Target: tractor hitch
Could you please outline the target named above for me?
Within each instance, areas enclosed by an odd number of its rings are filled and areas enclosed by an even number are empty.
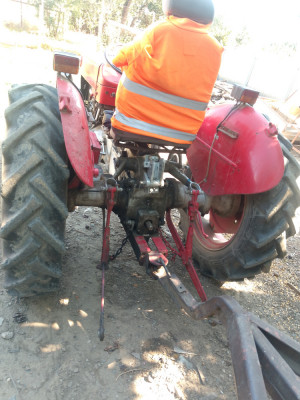
[[[192,251],[195,223],[198,222],[205,235],[198,212],[205,208],[210,199],[205,197],[197,185],[191,184],[182,177],[178,176],[179,182],[169,178],[165,179],[165,184],[161,186],[158,173],[161,163],[152,160],[157,169],[153,168],[145,178],[143,185],[138,185],[130,176],[124,179],[119,176],[124,173],[125,166],[143,172],[147,161],[143,159],[134,162],[123,159],[115,176],[104,174],[100,177],[99,186],[92,189],[85,189],[75,195],[75,203],[85,204],[93,199],[95,205],[107,209],[107,217],[103,219],[103,232],[101,266],[102,271],[101,309],[98,335],[100,340],[104,340],[104,294],[105,272],[110,259],[109,255],[110,217],[112,211],[118,215],[133,249],[137,259],[151,277],[159,281],[178,306],[195,320],[216,316],[225,325],[235,376],[238,400],[266,400],[270,397],[275,400],[300,400],[300,345],[286,335],[242,308],[233,298],[226,296],[207,298],[193,264]],[[180,257],[189,274],[201,300],[197,301],[176,275],[170,272],[168,264],[168,249],[175,255]],[[184,244],[172,221],[171,208],[187,208],[189,223],[185,242]],[[163,236],[160,228],[164,217],[177,248],[173,249]],[[169,171],[176,175],[171,164]]]

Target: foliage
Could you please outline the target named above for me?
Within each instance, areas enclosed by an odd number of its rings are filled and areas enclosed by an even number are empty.
[[[230,28],[224,24],[224,23],[220,17],[216,17],[212,25],[211,32],[214,37],[225,47],[228,43],[232,32]]]
[[[23,32],[38,32],[39,27],[37,25],[26,20],[23,20],[22,23],[9,22],[5,22],[4,25],[6,28],[12,31]]]
[[[99,25],[104,36],[108,34],[108,21],[113,20],[139,29],[143,29],[153,22],[157,20],[162,14],[161,0],[116,0],[112,1],[108,0],[44,0],[44,22],[50,36],[58,38],[62,35],[65,29],[80,31],[87,33],[98,34]],[[30,0],[32,4],[39,8],[42,0]]]
[[[250,40],[250,36],[249,32],[248,32],[246,27],[243,27],[242,30],[238,31],[234,36],[235,44],[238,46],[240,46],[248,44]]]
[[[101,40],[101,45],[106,45],[112,42],[127,42],[135,37],[135,33],[127,29],[122,28],[122,24],[136,31],[143,30],[154,22],[158,21],[163,16],[162,5],[162,0],[26,0],[27,4],[35,5],[37,10],[38,17],[42,2],[44,7],[44,26],[48,35],[56,39],[63,38],[65,32],[69,30],[77,32],[81,32],[98,36]],[[216,16],[211,28],[211,32],[223,46],[244,46],[253,43],[253,34],[244,27],[230,26],[223,15],[220,14]],[[266,43],[260,42],[261,48],[283,56],[294,56],[299,48],[296,43],[288,42],[283,37],[282,40],[271,43]],[[12,30],[35,31],[39,30],[39,24],[37,19],[36,27],[31,22],[30,27],[25,20],[21,27],[17,24],[12,23],[7,27]]]
[[[273,53],[281,55],[281,57],[284,57],[289,56],[287,57],[295,56],[297,53],[297,49],[299,49],[299,47],[298,43],[294,42],[288,42],[284,41],[282,42],[276,42],[272,43],[268,46],[269,48]]]
[[[141,29],[143,29],[159,19],[163,14],[161,3],[161,0],[151,1],[145,1],[141,2],[137,0],[135,0],[136,6],[133,11],[131,15],[132,18],[130,26],[135,26]]]

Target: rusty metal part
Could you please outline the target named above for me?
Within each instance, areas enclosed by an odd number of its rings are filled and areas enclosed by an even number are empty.
[[[128,241],[128,235],[126,235],[126,236],[122,241],[120,246],[113,255],[110,255],[109,260],[112,261],[114,260],[122,253],[123,249],[127,243]]]
[[[176,164],[170,161],[167,161],[165,167],[165,172],[167,172],[171,174],[172,175],[186,186],[189,186],[191,182],[189,178],[180,171]]]
[[[152,191],[150,187],[137,187],[135,180],[129,178],[118,184],[117,191],[115,195],[115,206],[114,211],[128,228],[135,228],[141,234],[152,233],[157,232],[159,227],[163,222],[165,211],[172,208],[187,208],[191,198],[191,190],[173,178],[169,178],[165,180],[164,186]],[[86,188],[79,191],[69,191],[68,204],[70,209],[74,209],[74,206],[81,205],[99,207],[106,207],[106,202],[107,184],[92,189]],[[204,194],[199,194],[197,198],[197,207],[203,212],[209,207],[210,199]]]
[[[242,196],[240,195],[224,195],[222,196],[213,196],[211,199],[211,208],[216,214],[221,216],[224,217],[230,217],[235,216],[238,212],[240,208]]]
[[[85,186],[79,190],[69,190],[68,195],[68,209],[72,211],[74,210],[75,206],[87,206],[100,207],[102,208],[107,206],[107,194],[109,186],[116,186],[117,184],[112,175],[102,173],[98,178],[94,180],[94,187],[92,188]],[[115,203],[117,201],[118,195],[122,191],[122,187],[117,187],[114,198]]]
[[[172,178],[165,179],[163,187],[153,189],[146,187],[139,187],[134,179],[129,178],[121,182],[123,186],[123,192],[119,194],[117,204],[115,210],[124,225],[127,225],[128,229],[136,229],[140,235],[151,233],[158,232],[159,227],[163,224],[165,213],[167,209],[179,208],[187,208],[191,198],[191,189],[185,186],[181,183]],[[199,194],[197,199],[198,207],[203,212],[208,206],[207,196]]]
[[[157,198],[157,203],[165,202],[165,208],[186,208],[191,198],[191,191],[181,183],[171,178],[166,178],[164,187],[161,188],[160,192],[148,192],[146,188],[135,188],[130,191],[131,195],[130,201],[134,203],[137,201],[143,201],[147,195],[152,199]],[[94,188],[90,188],[86,187],[80,190],[70,190],[68,193],[68,203],[69,209],[73,209],[76,206],[84,206],[105,207],[106,203],[106,199],[107,185],[97,186]],[[198,207],[201,211],[209,209],[211,198],[203,193],[200,193],[197,199]],[[122,207],[124,206],[124,201],[129,201],[126,196],[126,194],[123,195],[124,189],[118,185],[116,196],[116,202],[119,202]],[[136,205],[132,203],[132,207],[137,210]]]
[[[68,194],[68,207],[70,211],[74,210],[75,206],[83,206],[106,207],[106,197],[107,189],[111,182],[117,187],[117,191],[115,195],[115,201],[116,205],[114,211],[120,218],[122,222],[130,228],[136,229],[139,234],[157,233],[159,228],[163,223],[165,211],[174,208],[187,208],[192,196],[192,189],[198,189],[197,206],[203,215],[207,213],[211,206],[211,197],[202,192],[199,187],[180,171],[178,167],[171,162],[166,161],[155,155],[147,155],[136,157],[119,157],[116,162],[117,169],[114,175],[106,174],[101,174],[99,178],[94,179],[94,188],[85,187],[79,190],[78,189],[70,190]],[[171,178],[162,179],[164,172],[168,172],[174,175],[178,180]]]
[[[93,190],[95,189],[85,189],[78,191],[69,191],[68,194],[68,205],[69,211],[72,206],[84,206],[101,207],[105,207],[106,203],[106,188],[102,188],[104,189]]]
[[[156,279],[152,272],[162,265],[166,266],[168,263],[167,254],[168,256],[168,251],[162,239],[157,235],[152,235],[151,238],[146,238],[133,232],[129,232],[128,236],[140,265],[144,266],[147,274]],[[150,245],[149,241],[151,241],[155,249],[153,250]]]
[[[154,273],[164,288],[177,304],[183,309],[194,319],[198,320],[214,316],[218,317],[226,327],[228,340],[231,353],[236,383],[237,392],[239,400],[268,400],[267,391],[273,400],[300,400],[300,345],[285,334],[252,314],[247,312],[232,298],[228,296],[213,297],[205,302],[201,303],[196,300],[176,275],[161,267]]]

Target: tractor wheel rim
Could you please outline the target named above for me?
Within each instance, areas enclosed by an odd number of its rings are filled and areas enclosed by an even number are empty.
[[[204,247],[208,250],[216,251],[221,250],[230,245],[237,235],[239,234],[241,225],[244,217],[246,203],[246,199],[244,197],[243,207],[238,218],[234,221],[236,229],[235,233],[229,233],[225,232],[221,233],[216,233],[211,226],[209,219],[200,216],[200,214],[196,217],[194,233],[200,243]],[[201,218],[204,232],[206,236],[203,235],[201,227],[201,222],[199,222],[199,218]],[[210,214],[206,215],[209,216]]]

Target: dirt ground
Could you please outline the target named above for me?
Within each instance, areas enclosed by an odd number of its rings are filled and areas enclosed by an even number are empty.
[[[86,207],[78,209],[68,217],[66,231],[66,251],[63,261],[63,275],[59,292],[48,296],[19,300],[12,298],[2,289],[3,271],[0,272],[0,400],[49,400],[162,399],[166,400],[181,399],[232,400],[236,398],[233,370],[224,327],[209,320],[195,322],[175,307],[171,300],[158,283],[150,279],[136,261],[128,243],[120,256],[112,262],[106,276],[105,340],[101,343],[97,336],[100,306],[101,272],[95,268],[100,259],[102,215],[99,209]],[[225,294],[232,296],[247,310],[252,311],[300,342],[300,296],[294,288],[300,289],[300,234],[288,241],[289,255],[283,260],[275,261],[269,273],[241,282],[226,283],[221,287],[205,277],[200,277],[208,297]],[[54,84],[55,75],[51,70],[51,54],[46,51],[0,47],[1,67],[0,98],[0,116],[1,132],[5,130],[3,117],[7,89],[11,83],[41,82]],[[111,253],[117,249],[125,235],[115,215],[111,230]],[[170,266],[183,280],[186,286],[192,290],[187,274],[178,260]]]

